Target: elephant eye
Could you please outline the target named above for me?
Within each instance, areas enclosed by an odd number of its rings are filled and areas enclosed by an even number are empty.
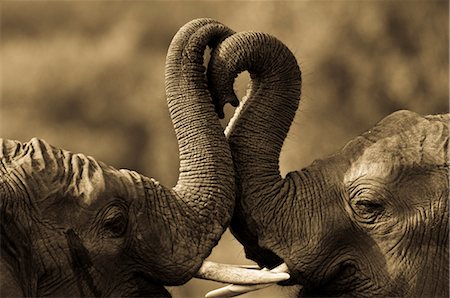
[[[355,219],[361,223],[372,224],[379,221],[382,217],[389,216],[388,212],[386,210],[386,202],[388,202],[391,195],[381,184],[374,181],[367,182],[365,181],[358,181],[354,185],[349,188],[349,194],[350,198],[349,203],[350,207]]]
[[[122,236],[126,232],[128,222],[126,209],[121,206],[113,205],[115,206],[109,206],[104,214],[102,219],[101,232],[104,236],[112,238],[117,238]]]
[[[354,213],[356,218],[360,221],[366,223],[374,223],[383,213],[385,208],[381,203],[370,199],[363,198],[351,200],[351,207]]]

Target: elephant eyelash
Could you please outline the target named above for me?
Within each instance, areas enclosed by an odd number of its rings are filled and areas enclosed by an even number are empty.
[[[382,204],[372,200],[364,199],[360,199],[362,200],[359,200],[355,203],[354,204],[355,207],[368,214],[376,213],[381,211],[385,209],[384,208]]]

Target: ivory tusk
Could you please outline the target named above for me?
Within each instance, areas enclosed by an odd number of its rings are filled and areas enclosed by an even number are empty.
[[[274,285],[272,282],[268,284],[246,285],[237,285],[231,284],[227,286],[208,292],[205,296],[205,298],[226,298],[238,296],[243,294],[261,289]]]
[[[216,281],[226,283],[230,283],[238,285],[261,284],[274,283],[286,280],[290,278],[290,276],[287,272],[287,266],[285,270],[275,271],[248,269],[233,265],[216,263],[209,261],[205,261],[197,273],[195,277],[203,279]]]
[[[258,265],[254,264],[256,265],[250,264],[245,264],[243,265],[235,265],[235,267],[249,269],[257,270],[261,270],[261,269]]]
[[[207,298],[223,298],[234,297],[242,294],[261,289],[274,285],[276,283],[262,283],[264,284],[244,285],[238,285],[232,284],[209,292],[204,296]],[[278,272],[283,272],[287,273],[288,269],[287,265],[284,263],[269,271],[267,268],[262,269],[262,271],[277,273]]]

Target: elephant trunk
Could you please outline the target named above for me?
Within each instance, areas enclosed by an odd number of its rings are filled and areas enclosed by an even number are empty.
[[[208,71],[211,93],[219,110],[225,102],[235,103],[237,99],[233,89],[233,82],[239,73],[246,70],[250,73],[251,81],[251,87],[231,121],[226,130],[235,165],[236,173],[241,183],[251,187],[271,186],[281,179],[278,166],[280,151],[299,104],[301,89],[301,73],[295,57],[285,45],[275,38],[267,34],[252,32],[242,32],[229,37],[218,46],[211,55]]]
[[[211,19],[198,19],[187,24],[180,29],[173,39],[168,51],[166,63],[166,93],[170,113],[179,145],[180,167],[179,179],[175,187],[169,191],[168,199],[177,201],[178,210],[171,211],[174,217],[166,220],[177,222],[179,226],[173,231],[174,246],[180,243],[181,250],[173,249],[174,255],[170,258],[174,263],[182,265],[187,271],[183,274],[179,271],[175,272],[179,277],[179,282],[184,282],[198,270],[202,262],[210,253],[229,223],[234,205],[234,170],[230,151],[208,90],[203,59],[204,52],[207,45],[212,46],[233,33],[229,28]]]
[[[235,34],[222,42],[212,53],[208,70],[209,87],[217,108],[221,113],[223,104],[227,102],[234,104],[237,100],[233,87],[234,80],[240,72],[247,70],[251,78],[251,85],[225,132],[228,138],[235,166],[237,190],[236,205],[230,227],[233,234],[244,246],[247,257],[256,261],[259,265],[271,268],[282,262],[281,257],[267,247],[260,248],[266,231],[271,229],[271,219],[278,208],[273,205],[286,189],[279,171],[279,158],[281,149],[298,107],[301,90],[301,73],[295,57],[287,47],[277,39],[264,33],[245,32]]]

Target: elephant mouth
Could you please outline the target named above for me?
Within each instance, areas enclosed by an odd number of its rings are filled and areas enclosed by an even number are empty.
[[[165,289],[165,287],[155,282],[153,278],[146,273],[142,271],[137,271],[133,273],[132,278],[135,284],[124,292],[119,293],[115,293],[110,296],[119,296],[126,297],[124,296],[131,297],[172,297],[170,293]]]
[[[296,274],[296,280],[302,280],[297,283],[303,286],[298,296],[301,297],[315,297],[338,296],[343,295],[352,290],[352,285],[356,285],[358,267],[352,262],[344,262],[335,266],[335,268],[324,273],[323,274],[324,277],[318,281],[311,281],[300,277],[299,279]]]

